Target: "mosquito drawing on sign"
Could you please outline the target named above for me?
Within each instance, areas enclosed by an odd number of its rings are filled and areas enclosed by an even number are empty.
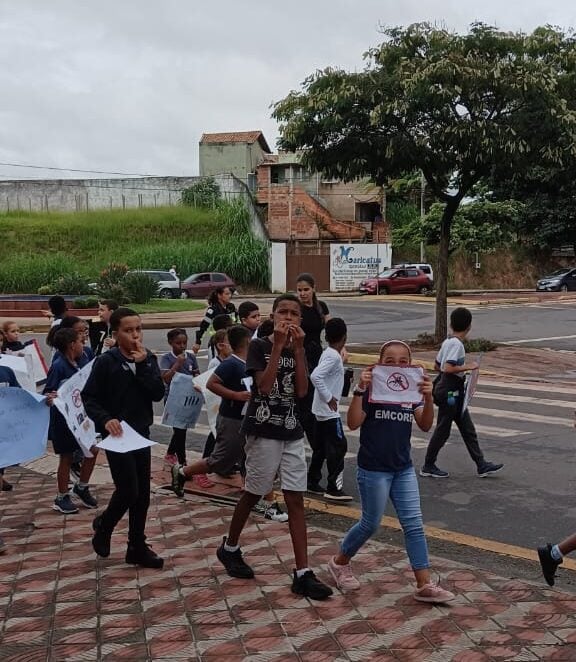
[[[409,386],[409,382],[407,378],[404,374],[400,373],[392,373],[388,378],[386,383],[389,389],[396,392],[404,391],[408,390]]]

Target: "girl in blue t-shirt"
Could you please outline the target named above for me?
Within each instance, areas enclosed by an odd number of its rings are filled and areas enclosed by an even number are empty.
[[[341,590],[359,589],[360,584],[351,571],[351,560],[368,539],[378,531],[389,497],[393,504],[404,533],[406,549],[417,583],[414,597],[418,602],[443,603],[455,599],[454,595],[431,581],[428,552],[423,526],[417,478],[410,455],[410,441],[413,418],[422,431],[428,431],[433,423],[432,381],[425,373],[419,385],[422,402],[408,406],[371,403],[368,396],[372,378],[372,367],[363,370],[348,411],[347,424],[351,430],[360,429],[357,478],[362,507],[361,520],[348,531],[341,544],[340,551],[329,563],[329,570]],[[392,340],[381,347],[379,364],[406,367],[411,364],[411,350],[404,342]]]

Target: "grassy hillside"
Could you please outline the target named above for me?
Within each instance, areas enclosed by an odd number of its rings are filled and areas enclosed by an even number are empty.
[[[100,270],[111,262],[125,263],[131,268],[168,269],[174,263],[181,277],[185,277],[197,271],[217,270],[225,272],[245,286],[266,287],[268,278],[268,257],[266,244],[250,235],[248,214],[240,203],[222,203],[216,210],[207,210],[185,207],[150,208],[122,210],[101,210],[82,213],[50,213],[46,214],[15,212],[0,215],[0,292],[33,292],[63,274],[76,271],[95,280]]]

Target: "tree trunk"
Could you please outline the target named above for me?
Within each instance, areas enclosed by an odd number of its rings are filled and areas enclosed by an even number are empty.
[[[435,277],[436,295],[436,309],[435,336],[436,342],[441,342],[446,338],[448,329],[447,316],[448,262],[449,264],[449,251],[451,226],[453,218],[458,208],[460,201],[454,199],[447,203],[444,209],[441,223],[441,227],[436,278]]]

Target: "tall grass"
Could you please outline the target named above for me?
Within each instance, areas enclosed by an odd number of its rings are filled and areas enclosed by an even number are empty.
[[[223,203],[213,210],[177,207],[44,214],[19,212],[0,214],[0,292],[36,292],[38,288],[69,272],[76,271],[95,281],[100,270],[111,262],[124,262],[131,268],[168,269],[174,264],[182,278],[199,271],[224,271],[242,285],[264,288],[268,285],[268,246],[251,235],[249,215],[241,202]]]

